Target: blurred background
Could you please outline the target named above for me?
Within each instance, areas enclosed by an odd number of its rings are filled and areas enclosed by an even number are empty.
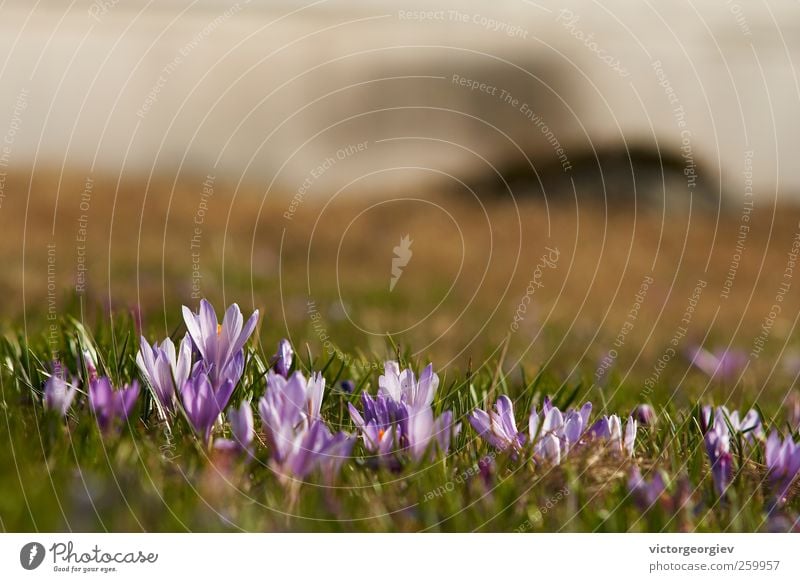
[[[287,335],[316,349],[384,352],[388,337],[445,366],[508,351],[508,361],[553,361],[569,377],[582,362],[591,370],[614,349],[613,367],[648,371],[681,327],[679,354],[696,345],[736,346],[750,353],[762,337],[765,351],[751,357],[769,367],[791,353],[800,287],[792,278],[798,219],[800,129],[798,76],[800,7],[796,2],[629,2],[614,0],[464,2],[143,0],[39,1],[6,0],[0,8],[0,223],[4,322],[45,334],[49,317],[107,318],[113,310],[133,310],[146,328],[172,333],[179,324],[179,304],[195,306],[202,296],[261,310],[264,341]]]

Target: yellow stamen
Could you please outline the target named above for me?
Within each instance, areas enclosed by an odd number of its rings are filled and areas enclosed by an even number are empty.
[[[217,328],[217,335],[220,335],[222,330],[222,325],[218,323]]]

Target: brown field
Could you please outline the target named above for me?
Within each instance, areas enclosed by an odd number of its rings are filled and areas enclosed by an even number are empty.
[[[736,209],[724,215],[663,216],[654,211],[606,213],[601,207],[549,206],[531,200],[479,202],[467,197],[424,195],[395,199],[351,197],[333,200],[310,192],[287,220],[290,198],[254,187],[216,181],[200,226],[194,223],[203,200],[203,178],[182,180],[94,177],[88,198],[85,175],[8,175],[0,209],[3,309],[6,325],[24,320],[30,333],[44,332],[47,314],[66,315],[81,301],[88,320],[139,306],[145,327],[172,332],[180,323],[179,304],[196,305],[198,293],[217,303],[237,301],[246,309],[257,306],[262,312],[262,339],[270,343],[283,334],[316,350],[333,345],[346,353],[386,351],[386,334],[421,357],[464,366],[497,352],[508,338],[506,363],[551,361],[568,378],[579,364],[592,371],[628,321],[616,365],[648,373],[680,326],[698,282],[706,281],[677,352],[694,343],[751,350],[775,304],[780,305],[761,356],[752,362],[767,372],[792,340],[800,305],[800,277],[789,255],[800,228],[797,207],[756,206],[736,260],[742,214]],[[412,258],[393,292],[389,291],[392,250],[405,233],[413,239]],[[653,277],[635,320],[627,315],[635,306],[635,296],[646,277]],[[559,251],[557,261],[536,270],[547,248]],[[537,282],[524,310],[517,312],[532,279]],[[85,290],[75,291],[84,265]],[[193,270],[202,276],[193,289]],[[790,285],[779,301],[781,283]],[[191,248],[196,226],[198,247]]]

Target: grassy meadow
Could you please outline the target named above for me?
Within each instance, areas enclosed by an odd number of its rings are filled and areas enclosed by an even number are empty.
[[[785,531],[798,526],[798,482],[776,503],[763,444],[771,430],[798,440],[800,344],[795,338],[800,304],[800,272],[794,265],[800,210],[767,203],[744,215],[734,201],[725,213],[664,216],[654,209],[616,209],[525,200],[477,200],[470,196],[422,194],[415,198],[335,198],[314,192],[293,203],[290,195],[205,177],[176,181],[143,177],[115,178],[40,172],[8,176],[0,209],[0,290],[4,298],[0,348],[0,528],[4,531],[702,531]],[[278,340],[285,337],[293,344],[295,370],[321,372],[327,383],[321,413],[331,430],[357,434],[347,404],[361,408],[361,392],[376,394],[385,359],[420,372],[430,362],[441,380],[432,407],[437,416],[448,409],[461,427],[446,453],[419,462],[400,454],[397,462],[381,463],[359,441],[333,481],[317,475],[292,480],[277,472],[256,409]],[[235,458],[203,445],[180,414],[168,424],[158,416],[152,393],[145,389],[118,435],[99,432],[87,398],[84,350],[93,352],[99,373],[118,386],[142,377],[136,363],[140,334],[152,342],[185,335],[181,305],[196,311],[202,296],[220,311],[235,301],[247,318],[255,308],[261,314],[230,404],[252,400],[256,430],[252,459]],[[529,411],[549,399],[562,410],[593,402],[592,419],[614,413],[624,420],[641,404],[652,405],[657,420],[638,429],[632,458],[604,446],[577,446],[558,464],[543,462],[532,449],[498,450],[477,435],[467,418],[475,408],[488,409],[502,393],[512,399],[519,431],[527,431]],[[764,436],[738,433],[731,439],[731,480],[723,495],[715,488],[701,420],[703,404],[759,413]],[[83,382],[65,420],[44,409],[43,392],[54,358]],[[634,465],[647,477],[663,473],[666,488],[644,508],[628,484]],[[715,353],[742,354],[740,365],[713,373],[691,364],[691,350],[700,346]],[[393,249],[408,234],[412,255],[391,291]],[[216,438],[231,435],[227,422],[213,428]]]

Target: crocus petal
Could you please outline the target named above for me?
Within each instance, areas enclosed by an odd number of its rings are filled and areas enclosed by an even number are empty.
[[[622,428],[620,418],[616,415],[612,415],[608,418],[609,434],[609,440],[614,441],[619,441],[621,446],[622,432]]]
[[[313,373],[307,383],[306,394],[307,408],[306,412],[310,418],[318,418],[320,414],[322,400],[326,381],[324,377],[318,373]]]
[[[179,347],[176,359],[174,373],[176,386],[181,387],[189,375],[191,367],[191,338],[187,332],[182,340]]]
[[[328,482],[332,482],[340,470],[345,460],[350,457],[355,441],[352,437],[340,432],[333,437],[327,447],[324,455],[319,462],[323,478]]]
[[[365,424],[362,428],[362,438],[366,449],[371,452],[377,451],[380,445],[384,432],[384,430],[379,427],[372,421]]]
[[[510,399],[506,395],[502,395],[498,399],[495,405],[500,424],[507,437],[511,439],[515,438],[518,432],[516,426],[513,409],[513,405]]]
[[[400,372],[399,379],[401,390],[401,401],[402,401],[409,405],[413,405],[415,398],[415,393],[417,384],[412,369],[405,369]]]
[[[277,373],[284,377],[287,377],[291,368],[294,353],[290,343],[287,339],[281,339],[279,342],[277,352],[273,357],[275,369]]]
[[[740,430],[746,433],[747,438],[757,437],[761,436],[762,432],[760,418],[757,411],[753,409],[750,409],[740,423]]]
[[[56,412],[61,416],[65,416],[73,400],[77,390],[77,386],[74,379],[71,386],[67,383],[65,379],[54,374],[46,382],[44,390],[44,404],[45,408]]]
[[[452,435],[454,431],[453,422],[453,412],[448,410],[442,413],[442,415],[435,420],[433,431],[435,437],[440,451],[446,454],[449,450]]]
[[[551,433],[543,434],[538,444],[537,444],[539,456],[544,460],[554,465],[560,464],[561,460],[561,449],[559,439]]]
[[[105,377],[94,379],[90,384],[89,391],[89,397],[90,407],[95,414],[99,425],[104,429],[107,428],[110,419],[111,397],[111,385],[109,379]]]
[[[570,414],[564,424],[564,437],[568,445],[573,445],[578,442],[582,434],[583,430],[582,420],[580,415],[576,413]]]
[[[379,393],[384,394],[393,400],[399,402],[402,396],[402,392],[399,375],[399,366],[397,362],[387,360],[384,364],[384,374],[379,377]]]
[[[415,400],[412,404],[417,408],[430,406],[433,402],[434,396],[439,384],[439,379],[438,375],[434,373],[432,364],[428,364],[424,369],[419,378],[417,392]]]
[[[291,407],[291,414],[296,418],[298,418],[307,411],[306,398],[306,380],[300,371],[295,371],[286,382],[283,393],[287,407]]]
[[[495,433],[492,429],[492,423],[488,414],[484,411],[480,409],[476,409],[468,416],[468,421],[478,434],[492,446],[502,451],[512,444],[512,443]]]
[[[206,299],[201,299],[198,316],[198,321],[204,342],[205,342],[216,337],[219,331],[219,322],[215,311],[212,305]]]
[[[363,428],[366,424],[363,417],[361,415],[352,403],[348,403],[348,408],[351,418],[356,426],[359,428]]]
[[[113,388],[109,379],[105,377],[94,379],[90,384],[89,391],[90,407],[95,415],[99,426],[104,432],[110,428],[115,419],[126,420],[131,412],[139,393],[139,385],[136,381],[116,392]]]
[[[611,433],[610,431],[608,419],[607,417],[602,417],[595,421],[595,423],[590,427],[589,432],[589,436],[596,439],[608,439]]]
[[[230,409],[228,413],[228,418],[231,426],[231,430],[235,440],[243,449],[250,445],[254,437],[254,420],[251,406],[249,401],[243,401],[239,407]]]
[[[123,419],[127,419],[135,404],[140,392],[140,385],[135,379],[129,386],[120,391],[121,404],[120,417]]]
[[[632,415],[640,425],[646,426],[654,424],[656,420],[655,412],[652,406],[648,404],[639,404],[634,410]]]
[[[225,394],[229,397],[233,387],[229,382],[224,385],[222,394],[215,394],[209,380],[208,375],[201,374],[187,380],[181,393],[183,399],[186,415],[196,432],[203,438],[204,442],[208,442],[213,425],[221,411],[220,403]]]
[[[222,385],[213,395],[216,404],[217,412],[214,416],[215,421],[217,416],[224,410],[228,403],[235,387],[235,386],[231,380],[227,380]]]
[[[384,456],[390,454],[394,446],[395,434],[395,427],[390,427],[384,431],[382,435],[379,435],[379,440],[377,449],[379,455]]]
[[[539,424],[539,416],[534,406],[531,412],[529,419],[529,438],[531,443],[533,443],[537,436]]]
[[[182,312],[185,325],[194,345],[200,353],[202,357],[206,357],[204,341],[203,340],[203,336],[197,317],[187,306],[182,306]]]
[[[237,343],[242,329],[243,321],[243,317],[238,305],[234,303],[226,310],[218,336],[220,340],[220,352],[219,356],[221,361],[229,359],[234,353],[238,352],[241,346],[237,347]]]
[[[258,322],[259,314],[259,310],[256,309],[244,324],[233,346],[232,352],[237,352],[242,349],[252,334]]]
[[[560,434],[564,423],[562,414],[558,408],[552,407],[545,416],[542,426],[542,430],[543,434],[551,433]]]
[[[413,458],[418,461],[422,458],[428,447],[432,436],[434,420],[431,408],[424,408],[414,412],[410,415],[408,424],[409,428],[408,441],[410,451]]]
[[[154,376],[155,363],[154,356],[155,349],[148,344],[147,340],[142,336],[140,339],[140,349],[136,357],[137,364],[142,374],[149,378]]]
[[[589,426],[589,421],[592,409],[592,402],[587,402],[582,406],[580,410],[580,414],[582,422],[582,426],[585,428]]]
[[[778,465],[778,460],[781,447],[781,442],[777,432],[774,428],[766,442],[765,449],[765,453],[766,463],[768,467],[773,467]]]
[[[700,414],[700,423],[701,429],[703,433],[707,432],[711,425],[713,411],[711,406],[706,406],[701,407]]]
[[[712,467],[712,472],[716,489],[719,495],[724,494],[732,478],[732,461],[730,453],[725,453],[720,455]]]
[[[89,383],[98,378],[98,375],[96,361],[96,357],[93,352],[87,349],[83,351],[83,358],[87,373],[87,379],[86,379]]]
[[[625,433],[623,444],[623,448],[627,455],[631,457],[633,456],[637,431],[637,421],[632,417],[629,418],[626,424]]]
[[[489,416],[486,412],[480,409],[475,409],[469,416],[469,422],[478,434],[482,436],[489,431],[491,423]]]

